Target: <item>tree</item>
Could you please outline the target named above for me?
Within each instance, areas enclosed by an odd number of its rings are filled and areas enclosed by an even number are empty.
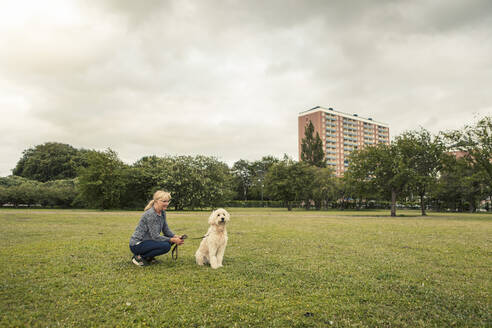
[[[45,207],[48,206],[52,207],[57,206],[63,207],[65,208],[73,206],[73,202],[77,195],[75,184],[75,179],[70,180],[57,180],[49,181],[44,183],[39,186],[39,195],[38,199],[40,204]]]
[[[447,155],[443,157],[443,166],[440,172],[440,176],[438,182],[432,191],[434,200],[439,208],[443,208],[450,209],[454,211],[463,211],[467,210],[471,212],[475,211],[479,201],[482,197],[486,196],[489,191],[483,183],[484,179],[482,171],[477,171],[475,167],[469,161],[464,158],[458,158],[453,155]]]
[[[157,184],[154,189],[164,189],[171,193],[173,198],[172,203],[177,211],[185,208],[196,209],[194,208],[215,207],[221,204],[232,195],[229,169],[227,164],[223,163],[212,157],[202,156],[190,157],[192,156],[179,156],[177,157],[169,157],[161,159],[161,164],[164,168],[157,176]]]
[[[375,188],[375,185],[371,183],[370,178],[366,174],[366,168],[363,166],[366,162],[357,162],[353,164],[340,180],[340,185],[343,199],[354,199],[356,208],[359,210],[361,208],[364,201],[367,205],[368,200],[376,198],[378,196],[378,192]],[[362,165],[362,167],[357,167],[358,165]]]
[[[328,207],[328,203],[335,199],[335,184],[336,184],[332,169],[326,168],[311,167],[312,170],[314,170],[314,180],[312,186],[312,200],[314,201],[316,209],[320,209],[323,207]]]
[[[37,181],[24,178],[16,176],[11,176],[0,178],[0,186],[3,190],[2,201],[4,203],[9,203],[16,207],[21,204],[26,205],[31,205],[39,203],[40,195],[39,189],[40,183]]]
[[[28,181],[30,181],[27,179],[19,176],[11,175],[12,176],[4,177],[0,177],[0,186],[6,187],[7,188],[12,186],[16,186]]]
[[[154,193],[158,184],[159,177],[169,169],[169,161],[155,156],[145,156],[140,159],[131,166],[124,169],[123,172],[123,177],[126,187],[121,199],[122,204],[127,208],[138,209],[143,209]]]
[[[367,181],[380,191],[382,195],[390,198],[391,202],[391,217],[396,216],[396,201],[399,195],[407,188],[410,178],[410,172],[405,162],[400,149],[395,143],[389,145],[379,144],[353,152],[350,157],[349,172],[353,166],[361,169],[359,178]]]
[[[78,150],[69,145],[55,142],[48,142],[23,151],[22,159],[21,157],[13,171],[13,175],[21,176],[26,178],[43,182],[62,179],[71,179],[76,177],[78,168],[86,165],[85,157],[86,151],[82,150]]]
[[[28,180],[28,181],[16,186],[11,187],[10,189],[13,205],[17,205],[21,204],[30,206],[39,203],[39,198],[40,194],[39,189],[40,182],[32,180]]]
[[[402,155],[404,162],[409,169],[410,179],[409,183],[411,189],[415,191],[420,197],[420,204],[422,216],[426,216],[426,209],[425,198],[428,193],[431,186],[437,183],[437,179],[439,171],[442,167],[442,158],[446,148],[439,137],[432,137],[430,133],[424,129],[418,131],[409,131],[404,133],[396,138],[396,143]]]
[[[306,210],[310,210],[314,197],[314,193],[316,178],[317,171],[316,170],[317,167],[311,165],[304,162],[293,162],[293,164],[289,169],[290,179],[295,191],[295,201],[302,201]]]
[[[472,166],[475,172],[482,171],[479,175],[483,177],[483,183],[487,186],[492,186],[492,116],[488,116],[481,119],[474,125],[467,125],[462,129],[444,133],[448,146],[453,150],[463,151],[464,157]]]
[[[124,163],[119,159],[116,152],[108,148],[105,152],[91,151],[88,153],[87,160],[88,166],[79,169],[79,182],[78,186],[80,190],[81,197],[92,207],[103,209],[115,208],[120,207],[120,198],[124,191],[125,187],[123,176],[123,171],[125,167]]]
[[[319,167],[326,167],[325,156],[323,149],[323,145],[320,137],[318,132],[316,132],[316,136],[314,136],[314,126],[311,120],[305,130],[305,135],[301,142],[301,160],[309,164]]]
[[[284,155],[284,159],[272,165],[265,177],[266,192],[271,199],[282,200],[289,211],[292,210],[292,203],[295,201],[301,201],[310,202],[312,199],[312,185],[314,181],[314,174],[309,164],[301,162],[296,162]]]
[[[7,187],[0,185],[0,206],[1,206],[8,203],[9,201],[9,191]]]
[[[194,207],[199,205],[198,201],[201,197],[200,182],[199,183],[200,173],[192,163],[193,159],[191,156],[179,156],[175,157],[171,157],[163,158],[165,169],[158,174],[156,189],[162,189],[170,192],[172,196],[172,204],[176,210],[182,210],[186,207]]]
[[[278,163],[278,159],[272,156],[265,156],[260,160],[255,161],[250,164],[250,168],[252,175],[252,183],[249,189],[249,199],[254,199],[264,201],[264,194],[265,178],[266,174],[270,168],[273,164]]]
[[[249,189],[253,183],[253,174],[251,164],[249,161],[241,159],[233,164],[232,170],[232,174],[236,177],[237,184],[243,200],[247,200],[247,194]]]
[[[232,178],[228,165],[217,160],[216,158],[204,156],[195,156],[195,162],[201,171],[202,189],[202,197],[200,201],[200,206],[210,206],[213,208],[217,208],[227,200],[232,198],[233,193],[231,188],[232,182]]]
[[[285,158],[281,161],[280,161],[272,166],[266,175],[265,180],[266,193],[268,194],[271,199],[278,200],[282,200],[290,212],[292,209],[292,203],[296,197],[296,192],[295,187],[292,183],[291,178],[291,168],[293,164],[292,160]]]

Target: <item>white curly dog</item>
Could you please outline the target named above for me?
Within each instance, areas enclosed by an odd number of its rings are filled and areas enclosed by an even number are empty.
[[[215,269],[222,267],[222,263],[227,242],[228,239],[226,227],[226,223],[230,221],[230,214],[224,209],[220,208],[214,211],[213,211],[208,220],[210,226],[199,247],[195,254],[196,263],[201,266],[207,263],[210,263],[211,268]]]

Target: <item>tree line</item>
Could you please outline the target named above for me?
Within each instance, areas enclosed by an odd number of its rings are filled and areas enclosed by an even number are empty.
[[[324,159],[321,139],[308,125],[302,144],[301,161],[296,161],[286,156],[279,158],[268,156],[256,161],[240,159],[230,167],[216,158],[205,156],[145,156],[131,165],[125,164],[111,148],[104,151],[78,149],[66,144],[50,142],[25,150],[13,171],[11,176],[0,178],[0,205],[40,205],[46,207],[65,207],[111,209],[141,209],[157,189],[169,190],[173,196],[171,207],[177,210],[229,206],[283,206],[290,210],[294,207],[322,209],[331,208],[391,208],[391,215],[396,215],[397,204],[404,204],[420,208],[424,216],[427,209],[459,211],[476,211],[481,201],[492,197],[492,117],[486,117],[457,131],[442,132],[434,136],[424,129],[408,131],[396,137],[389,145],[379,144],[354,151],[349,158],[349,166],[343,178],[337,178]]]
[[[418,198],[423,217],[428,207],[438,210],[467,211],[473,212],[479,207],[480,201],[488,199],[485,209],[490,210],[490,200],[492,196],[492,117],[485,117],[474,125],[466,126],[462,129],[448,132],[442,132],[433,137],[426,129],[405,132],[397,137],[390,145],[380,144],[354,152],[350,158],[350,168],[344,178],[352,196],[361,203],[372,199],[383,198],[391,201],[391,215],[396,216],[396,200]]]

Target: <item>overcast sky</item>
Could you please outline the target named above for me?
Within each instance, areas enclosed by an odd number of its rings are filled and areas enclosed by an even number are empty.
[[[319,105],[388,123],[392,137],[405,131],[423,127],[433,132],[460,128],[492,113],[492,0],[374,1],[239,0],[221,1],[136,1],[132,0],[40,1],[0,0],[0,176],[9,175],[25,149],[50,141],[66,143],[78,148],[103,150],[109,147],[117,152],[122,160],[130,164],[146,155],[208,155],[230,164],[240,159],[255,160],[267,155],[281,156],[285,153],[297,160],[297,113]]]

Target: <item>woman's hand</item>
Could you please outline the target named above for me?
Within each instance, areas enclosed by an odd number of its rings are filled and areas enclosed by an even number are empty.
[[[171,242],[177,244],[177,245],[181,245],[184,244],[184,240],[180,238],[182,237],[180,236],[176,235],[170,239]]]

